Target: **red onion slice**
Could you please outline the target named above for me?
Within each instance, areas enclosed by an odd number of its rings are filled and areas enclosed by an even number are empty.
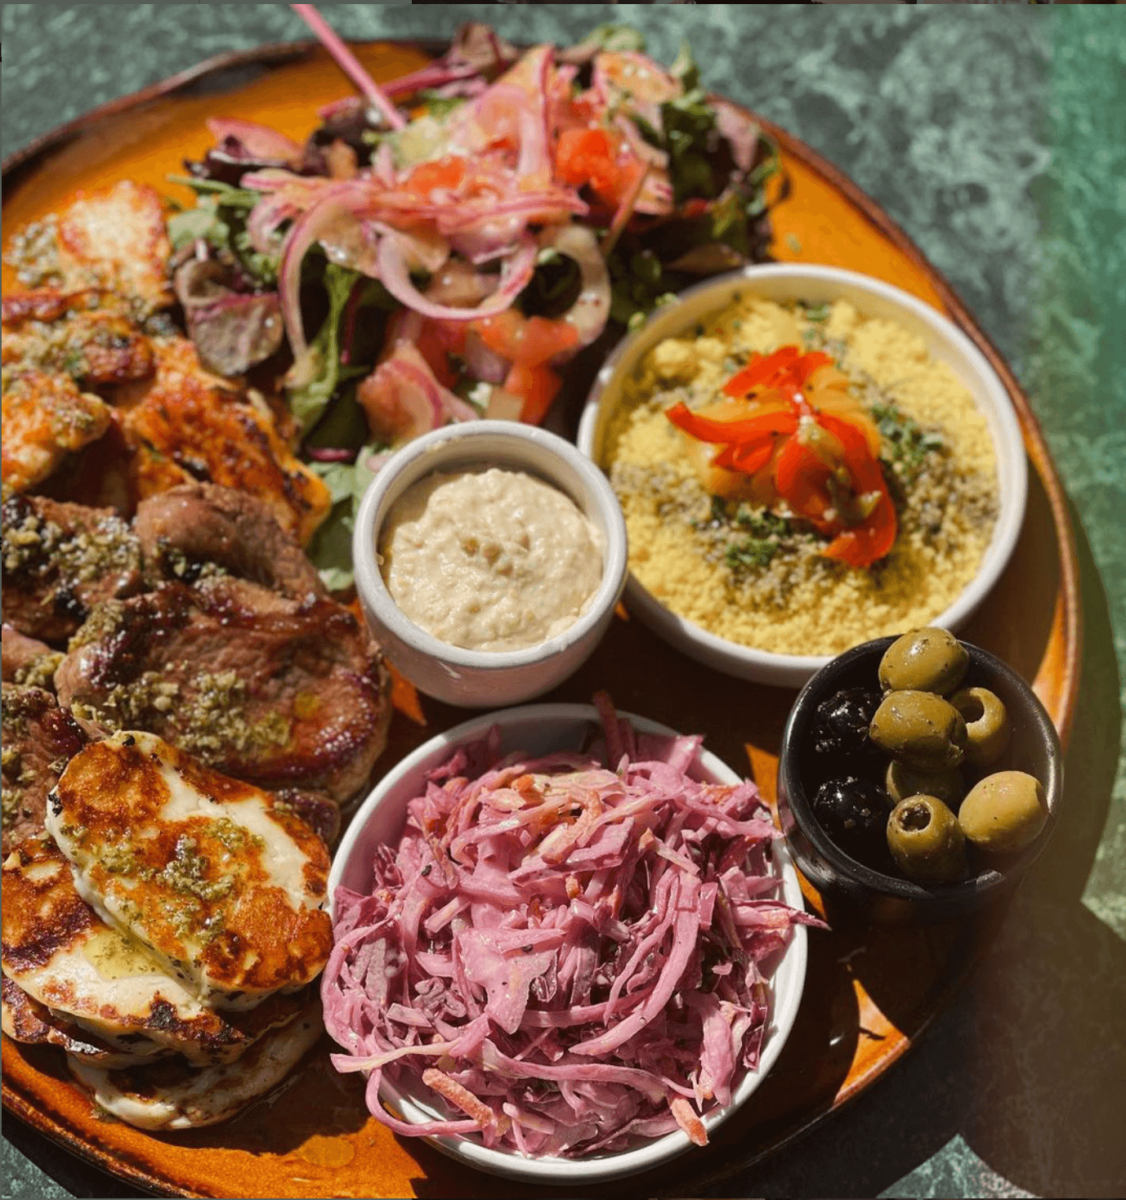
[[[579,346],[585,346],[596,340],[605,328],[610,313],[611,291],[609,273],[593,232],[584,225],[572,224],[545,230],[539,240],[541,248],[553,248],[577,263],[581,276],[581,291],[575,303],[562,319],[573,325],[579,333]]]
[[[294,140],[274,129],[259,123],[235,118],[207,118],[206,124],[217,143],[221,145],[228,137],[233,137],[242,145],[252,159],[266,161],[297,162],[302,158],[303,147]]]
[[[537,254],[536,242],[525,235],[513,256],[507,260],[499,286],[494,293],[475,308],[458,308],[437,304],[427,299],[413,284],[398,239],[386,236],[381,239],[378,254],[379,273],[384,286],[401,303],[425,316],[440,320],[465,321],[496,314],[508,309],[515,298],[531,279]]]

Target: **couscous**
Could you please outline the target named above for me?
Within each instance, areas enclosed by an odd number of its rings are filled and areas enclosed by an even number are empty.
[[[609,425],[602,458],[624,511],[629,535],[631,571],[644,587],[671,611],[728,640],[779,654],[835,654],[861,641],[929,623],[949,606],[977,571],[999,513],[996,464],[987,422],[951,369],[931,358],[921,339],[891,321],[865,318],[845,300],[829,305],[781,304],[747,296],[688,334],[657,343],[625,385],[622,402]],[[716,437],[694,436],[685,429],[717,426],[700,417],[730,403],[731,384],[765,359],[821,367],[833,390],[820,392],[856,432],[850,434],[871,472],[863,488],[840,467],[845,455],[836,441],[836,475],[852,485],[841,490],[826,467],[820,508],[778,494],[776,464],[785,441],[786,404],[777,400],[773,430],[757,457],[744,448],[715,450]],[[754,476],[718,470],[720,460],[764,467]],[[799,442],[811,432],[825,438],[806,405]],[[816,410],[816,420],[843,434],[842,424]],[[788,397],[795,413],[806,401],[795,392]]]

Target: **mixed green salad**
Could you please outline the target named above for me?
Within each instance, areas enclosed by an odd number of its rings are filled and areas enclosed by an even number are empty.
[[[232,117],[208,121],[216,145],[201,160],[186,163],[197,204],[170,217],[176,290],[192,338],[205,365],[225,375],[245,375],[284,395],[303,458],[325,479],[336,503],[308,549],[331,587],[350,585],[350,528],[356,502],[385,456],[403,442],[445,423],[496,417],[542,422],[560,392],[563,369],[590,347],[592,355],[694,279],[764,258],[770,237],[765,186],[778,157],[746,112],[705,93],[686,47],[668,68],[646,57],[640,34],[604,25],[576,46],[516,49],[483,24],[466,24],[445,54],[416,72],[379,87],[311,6],[298,6],[359,91],[319,111],[320,126],[301,144],[282,131]]]

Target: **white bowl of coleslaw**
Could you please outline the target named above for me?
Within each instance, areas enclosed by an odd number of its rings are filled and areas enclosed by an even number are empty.
[[[339,1013],[348,975],[342,962],[356,958],[357,912],[366,912],[376,884],[376,859],[401,842],[409,803],[426,792],[429,777],[460,751],[477,746],[493,731],[496,753],[532,758],[586,749],[603,727],[598,709],[588,705],[546,704],[516,708],[472,719],[428,741],[391,770],[358,810],[338,849],[329,883],[330,904],[339,934],[335,963],[325,977],[326,1022],[333,1036],[353,1054],[371,1052],[341,1027]],[[476,1136],[426,1136],[435,1149],[465,1165],[497,1175],[542,1183],[593,1184],[651,1169],[694,1147],[684,1127],[652,1137],[640,1137],[613,1152],[534,1156],[508,1146],[487,1146]],[[723,1122],[733,1119],[773,1066],[794,1023],[803,990],[806,966],[806,929],[794,920],[779,945],[758,966],[768,980],[769,998],[758,1064],[752,1071],[738,1064],[730,1084],[730,1103],[707,1107],[693,1133],[711,1133]],[[368,1099],[408,1126],[465,1116],[450,1105],[446,1110],[417,1076],[392,1080],[385,1075],[375,1080],[379,1095]],[[745,875],[746,880],[773,875],[781,881],[760,893],[774,896],[780,906],[803,912],[799,880],[782,839],[764,841],[764,876]],[[711,753],[696,746],[686,776],[704,784],[747,787],[737,774]],[[642,758],[642,745],[651,747],[679,737],[671,729],[643,718],[619,713],[639,737],[636,758]],[[499,1044],[506,1045],[493,1024],[489,1028]],[[348,998],[348,1012],[355,1014],[354,997]],[[464,761],[456,768],[473,778]],[[559,1062],[576,1058],[570,1051]],[[369,1060],[360,1055],[350,1065]],[[602,1062],[602,1056],[584,1061]]]

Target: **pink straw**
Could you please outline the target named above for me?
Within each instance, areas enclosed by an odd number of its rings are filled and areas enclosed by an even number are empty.
[[[292,9],[300,15],[326,47],[337,63],[367,98],[382,114],[392,128],[403,129],[407,122],[371,78],[357,59],[319,13],[313,4],[291,4]]]

